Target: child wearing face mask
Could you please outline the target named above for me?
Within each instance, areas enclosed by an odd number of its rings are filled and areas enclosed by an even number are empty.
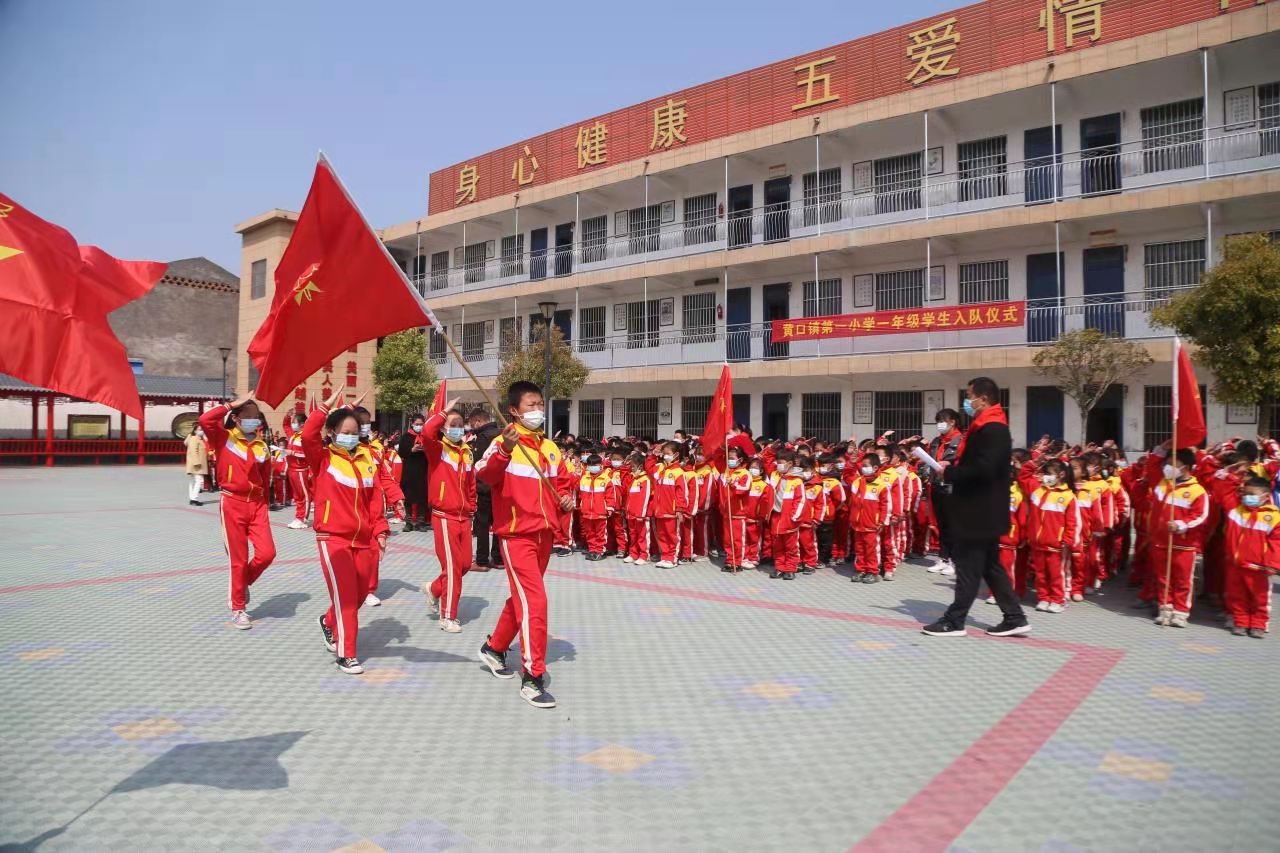
[[[850,460],[848,444],[841,444],[833,447],[830,454],[833,458],[833,475],[841,485],[843,498],[836,510],[832,532],[832,562],[849,562],[852,558],[852,551],[849,493],[850,485],[857,476],[857,465]]]
[[[268,512],[268,492],[271,480],[271,461],[266,444],[260,436],[262,414],[251,393],[231,403],[210,408],[199,417],[199,425],[217,454],[218,478],[222,493],[219,509],[224,542],[230,561],[229,605],[232,627],[242,630],[252,628],[252,621],[246,611],[249,598],[249,588],[262,574],[274,559],[276,551],[270,528]]]
[[[823,513],[816,526],[816,532],[819,566],[829,566],[835,558],[834,545],[834,531],[846,502],[844,486],[838,475],[836,465],[838,457],[832,453],[825,453],[818,458],[817,474],[821,481],[822,487]]]
[[[580,459],[578,449],[573,442],[565,440],[559,445],[563,460],[563,485],[567,487],[575,502],[575,507],[565,514],[554,531],[553,546],[553,553],[562,557],[572,554],[574,529],[577,513],[576,501],[577,495],[577,484],[586,469]]]
[[[384,501],[373,452],[360,441],[358,416],[349,408],[335,408],[342,395],[341,389],[308,416],[302,430],[302,441],[315,486],[316,512],[315,528],[322,569],[332,605],[318,620],[326,649],[335,654],[337,668],[350,675],[364,672],[357,655],[358,610],[366,598],[380,551],[385,550],[388,527],[383,509]]]
[[[625,514],[628,535],[629,549],[623,563],[644,565],[648,562],[651,536],[651,520],[654,509],[653,496],[653,483],[646,469],[647,455],[634,451],[627,459],[629,475],[627,480]]]
[[[604,553],[607,541],[607,519],[618,509],[613,494],[613,472],[604,470],[602,459],[598,454],[592,453],[585,460],[586,466],[585,471],[580,478],[578,492],[578,507],[581,527],[587,550],[585,560],[596,561],[604,559]]]
[[[748,498],[753,481],[746,465],[746,455],[739,447],[731,446],[726,453],[725,472],[711,474],[716,493],[715,504],[720,508],[721,522],[721,540],[724,546],[725,562],[722,571],[732,573],[740,571],[748,560],[747,553],[749,515]]]
[[[693,471],[697,494],[697,499],[693,505],[692,522],[692,559],[697,562],[707,559],[716,535],[713,531],[711,523],[715,494],[715,470],[709,463],[701,446],[697,446],[693,453]]]
[[[1280,509],[1273,500],[1269,479],[1257,476],[1247,469],[1239,472],[1223,469],[1210,482],[1214,495],[1226,511],[1226,523],[1224,527],[1225,549],[1230,558],[1225,572],[1224,599],[1229,618],[1228,627],[1233,635],[1264,639],[1269,627],[1272,576],[1280,572]]]
[[[799,534],[806,508],[805,491],[805,482],[799,475],[798,461],[795,453],[785,450],[777,454],[775,472],[778,476],[774,492],[773,510],[770,523],[774,569],[770,577],[777,579],[793,580],[800,564],[799,545]]]
[[[376,464],[376,475],[379,481],[385,503],[383,509],[384,517],[388,507],[395,506],[403,513],[404,501],[403,492],[384,462],[384,448],[380,440],[377,429],[372,423],[371,414],[367,408],[358,405],[352,408],[359,424],[359,437],[362,445],[369,449]],[[375,552],[375,566],[369,582],[369,590],[364,605],[374,607],[381,605],[381,600],[376,594],[380,577],[380,552]]]
[[[1197,462],[1195,449],[1184,448],[1171,453],[1169,441],[1148,455],[1146,478],[1153,486],[1148,511],[1149,587],[1153,587],[1158,611],[1154,621],[1157,625],[1187,627],[1192,600],[1193,574],[1196,554],[1202,547],[1202,535],[1210,513],[1210,504],[1206,490],[1191,473]]]
[[[611,498],[616,509],[609,516],[607,522],[607,537],[605,554],[626,557],[629,551],[625,513],[623,512],[630,483],[631,472],[626,463],[628,449],[620,445],[612,447],[608,455],[608,464],[605,470],[610,476],[610,486]]]
[[[306,529],[308,517],[311,511],[311,493],[313,488],[301,441],[301,431],[304,419],[302,415],[294,413],[286,417],[284,424],[287,440],[286,451],[287,459],[286,472],[295,509],[295,518],[289,523],[288,527],[295,530]]]
[[[439,628],[448,633],[461,633],[458,610],[464,577],[472,567],[472,520],[475,514],[477,498],[473,454],[465,439],[464,417],[455,400],[446,402],[446,411],[434,414],[426,420],[420,439],[428,464],[428,497],[432,511],[435,553],[440,564],[440,574],[425,589],[431,610],[439,613]]]
[[[701,485],[697,472],[694,451],[686,445],[681,448],[679,459],[688,498],[687,508],[680,525],[680,543],[678,557],[678,563],[692,563],[695,555],[693,550],[695,519],[702,500]]]
[[[895,525],[896,538],[895,551],[899,562],[913,551],[913,520],[916,514],[922,491],[921,480],[911,465],[911,456],[907,450],[900,448],[893,453],[896,474],[900,484],[902,504],[902,517]]]
[[[873,583],[879,582],[882,559],[882,531],[889,523],[891,516],[891,506],[888,486],[878,474],[880,459],[875,451],[863,453],[859,461],[857,472],[849,489],[850,517],[853,548],[855,556],[855,571],[850,580],[854,582]]]
[[[674,442],[666,442],[660,446],[657,459],[653,455],[647,459],[647,470],[653,482],[654,498],[654,526],[660,559],[655,565],[660,568],[669,569],[677,565],[681,545],[680,536],[684,518],[689,510],[688,482],[680,458],[680,446]]]
[[[811,456],[805,455],[798,460],[799,476],[804,484],[805,508],[801,518],[798,537],[799,551],[799,562],[798,571],[802,574],[813,574],[816,570],[818,555],[816,528],[825,512],[825,498],[822,480],[817,474],[814,461]]]
[[[402,464],[402,472],[400,486],[405,496],[406,518],[403,530],[408,533],[420,529],[425,531],[429,526],[429,509],[427,503],[427,468],[423,445],[417,440],[424,428],[425,418],[420,413],[411,416],[409,430],[401,437],[398,449]]]
[[[1066,607],[1065,567],[1081,547],[1081,530],[1084,524],[1076,494],[1072,487],[1068,467],[1058,459],[1049,459],[1042,465],[1030,460],[1021,469],[1019,482],[1026,497],[1026,515],[1025,540],[1030,551],[1031,569],[1034,573],[1038,601],[1036,611],[1062,613]]]
[[[741,564],[744,569],[755,569],[763,559],[762,546],[768,539],[768,527],[774,501],[772,487],[765,475],[764,463],[759,457],[747,460],[750,485],[745,500],[745,514],[748,520],[746,527],[746,557]]]

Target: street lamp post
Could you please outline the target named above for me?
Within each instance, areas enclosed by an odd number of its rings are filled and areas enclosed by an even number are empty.
[[[544,379],[543,394],[547,412],[546,420],[549,427],[551,412],[551,384],[552,362],[552,331],[551,326],[558,304],[552,301],[538,302],[539,309],[544,322]]]
[[[227,364],[229,356],[232,351],[231,347],[219,347],[219,351],[222,359],[222,396],[224,400],[227,396]]]

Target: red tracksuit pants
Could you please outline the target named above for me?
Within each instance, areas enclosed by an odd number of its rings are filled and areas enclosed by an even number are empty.
[[[732,567],[740,567],[744,561],[748,559],[748,528],[751,523],[744,517],[735,516],[731,518],[726,515],[723,521],[721,538],[724,548],[726,565]]]
[[[607,518],[591,517],[582,516],[580,520],[580,528],[587,550],[592,553],[603,554],[606,548],[607,538]]]
[[[311,508],[311,487],[310,474],[307,469],[289,467],[288,472],[289,480],[295,506],[295,518],[299,520],[306,520]]]
[[[999,547],[999,561],[1009,578],[1011,583],[1016,587],[1016,580],[1015,563],[1019,551],[1016,546],[1012,546],[1001,544]],[[994,595],[988,586],[987,591],[989,596]]]
[[[796,573],[799,563],[799,529],[794,529],[787,531],[780,530],[775,527],[772,533],[772,547],[775,571],[786,573]]]
[[[679,525],[679,533],[680,539],[678,553],[681,559],[689,559],[693,556],[694,516],[690,515],[686,515]]]
[[[1150,570],[1156,595],[1156,601],[1161,607],[1172,606],[1173,611],[1182,614],[1189,614],[1191,610],[1194,566],[1196,550],[1188,548],[1173,548],[1171,564],[1169,560],[1169,551],[1166,546],[1153,543],[1150,548],[1151,559]],[[1165,583],[1166,572],[1168,572],[1169,582]]]
[[[765,538],[765,524],[757,519],[747,519],[747,542],[746,547],[747,559],[758,565],[762,558],[762,542]]]
[[[1016,552],[1014,579],[1015,591],[1020,598],[1027,593],[1027,583],[1031,573],[1030,548],[1024,545],[1019,547]]]
[[[650,556],[651,523],[649,517],[628,517],[626,521],[628,528],[628,536],[629,544],[627,555],[634,561],[648,560]]]
[[[1062,552],[1036,549],[1031,552],[1031,567],[1035,577],[1035,584],[1038,601],[1060,604],[1065,604],[1065,583]]]
[[[881,536],[880,531],[872,530],[868,531],[854,530],[852,535],[855,557],[855,569],[862,574],[879,574],[881,559]]]
[[[572,531],[573,519],[576,514],[576,510],[569,513],[563,513],[560,522],[553,530],[553,544],[557,547],[571,547],[572,541]]]
[[[1227,609],[1235,626],[1247,629],[1269,630],[1269,621],[1271,601],[1271,576],[1269,572],[1257,569],[1245,568],[1234,564],[1229,566],[1227,571],[1225,596]]]
[[[895,570],[900,556],[897,550],[899,522],[892,522],[884,525],[880,532],[883,567],[886,573]]]
[[[440,600],[440,618],[456,620],[464,576],[472,567],[471,526],[469,520],[433,513],[433,530],[435,551],[442,571],[430,586],[431,595]]]
[[[691,520],[691,533],[692,555],[699,557],[707,557],[709,545],[711,539],[709,531],[710,521],[710,512],[702,511],[695,514]]]
[[[544,674],[547,639],[547,600],[544,583],[555,531],[545,530],[533,534],[498,537],[510,586],[510,593],[489,640],[489,645],[496,650],[505,651],[519,634],[523,669],[535,678]]]
[[[681,525],[677,517],[658,517],[653,520],[660,560],[675,563],[678,557],[680,548],[680,532]]]
[[[832,561],[843,561],[850,553],[851,544],[850,542],[851,530],[848,510],[843,508],[835,513],[833,524],[832,547]]]
[[[371,588],[370,581],[379,557],[377,547],[354,548],[344,541],[327,538],[317,539],[324,576],[332,604],[324,616],[325,625],[335,634],[338,657],[357,657],[358,611]]]
[[[628,545],[627,520],[622,511],[616,511],[608,518],[606,550],[610,552],[615,552],[622,556],[626,556],[628,551]]]
[[[219,504],[224,543],[230,562],[228,605],[232,611],[245,610],[247,589],[258,579],[275,558],[276,550],[270,529],[268,505],[261,501],[247,501],[224,492]],[[249,557],[250,544],[254,555]]]
[[[798,530],[799,563],[811,567],[816,567],[818,558],[816,539],[816,527],[812,525],[805,525]]]

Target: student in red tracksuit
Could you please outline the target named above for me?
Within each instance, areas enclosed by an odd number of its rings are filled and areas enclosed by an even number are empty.
[[[822,482],[823,496],[823,513],[816,530],[817,534],[818,558],[820,566],[829,566],[835,558],[834,545],[835,529],[842,514],[847,526],[847,514],[845,486],[839,477],[836,467],[837,457],[832,454],[825,454],[819,457],[817,473]]]
[[[1243,478],[1231,475],[1214,483],[1214,491],[1226,509],[1225,539],[1229,560],[1226,579],[1225,600],[1230,619],[1230,629],[1233,635],[1264,639],[1269,627],[1272,576],[1280,572],[1280,508],[1273,502],[1268,479],[1247,473]]]
[[[271,462],[266,443],[258,436],[263,422],[261,412],[251,393],[229,404],[205,410],[198,421],[216,455],[218,470],[216,475],[222,495],[219,508],[224,543],[230,562],[228,605],[232,612],[231,625],[240,630],[252,628],[252,621],[246,612],[250,587],[274,560],[276,551],[270,528],[267,499],[271,476]],[[252,544],[253,557],[248,556]]]
[[[653,499],[653,483],[645,468],[647,458],[644,453],[634,452],[627,460],[630,471],[624,507],[629,547],[623,562],[629,564],[644,565],[648,563],[651,537],[651,520],[654,509]]]
[[[476,481],[471,446],[465,442],[464,417],[455,400],[447,401],[445,412],[431,415],[426,421],[418,439],[427,458],[428,478],[427,495],[432,514],[435,552],[440,564],[440,574],[426,590],[431,609],[439,611],[439,628],[448,633],[459,633],[458,608],[464,577],[472,567],[472,519],[476,510]]]
[[[626,451],[621,448],[615,448],[610,451],[608,458],[608,468],[606,472],[610,474],[610,490],[613,503],[617,510],[608,517],[607,531],[606,554],[611,554],[623,558],[629,554],[628,533],[624,509],[630,483],[631,473],[626,462]]]
[[[662,445],[660,462],[651,455],[646,461],[646,469],[653,481],[654,523],[660,559],[655,566],[666,569],[675,568],[680,552],[680,535],[682,522],[689,509],[688,481],[679,460],[680,447],[672,441]]]
[[[859,462],[858,475],[851,484],[849,490],[851,532],[856,571],[851,578],[852,582],[874,583],[880,581],[881,559],[881,532],[890,519],[890,497],[885,483],[877,474],[879,455],[874,452],[867,452]],[[892,576],[886,573],[886,578],[891,580]]]
[[[715,469],[708,463],[701,446],[694,452],[694,476],[697,489],[697,500],[693,507],[692,518],[692,560],[700,561],[707,558],[715,535],[712,531],[711,521],[715,492]]]
[[[1025,527],[1027,511],[1025,498],[1015,476],[1010,482],[1009,528],[999,539],[999,557],[1001,565],[1005,570],[1016,591],[1018,583],[1015,566]],[[985,602],[993,605],[998,603],[992,592],[988,590],[989,594]]]
[[[573,445],[561,448],[563,462],[558,479],[554,484],[562,494],[567,494],[571,500],[576,501],[577,484],[585,468],[580,462]],[[568,556],[572,553],[574,541],[574,523],[577,511],[576,502],[574,508],[563,516],[554,532],[553,549],[557,556]]]
[[[370,411],[359,404],[358,399],[352,408],[359,425],[359,434],[362,445],[368,449],[375,463],[375,475],[378,479],[385,503],[383,509],[384,518],[387,505],[394,505],[403,510],[404,496],[399,485],[383,463],[383,447],[376,434]],[[381,605],[381,600],[376,594],[380,579],[380,566],[382,551],[376,550],[373,570],[368,583],[368,591],[364,602],[365,606],[376,607]]]
[[[1066,601],[1064,565],[1080,547],[1080,533],[1083,523],[1076,496],[1070,485],[1068,466],[1058,459],[1049,459],[1042,465],[1032,460],[1024,464],[1019,475],[1019,483],[1027,496],[1025,538],[1031,554],[1031,568],[1034,573],[1037,599],[1036,611],[1059,613],[1065,611]]]
[[[899,475],[891,455],[886,452],[878,474],[887,492],[889,511],[889,519],[881,530],[881,561],[886,575],[896,570],[897,565],[902,556],[898,551],[899,536],[898,531],[905,518],[904,478]]]
[[[358,611],[367,596],[380,551],[385,549],[388,530],[377,463],[371,450],[360,441],[358,416],[349,408],[334,409],[343,394],[341,390],[309,415],[302,429],[302,443],[312,473],[316,506],[315,528],[322,569],[332,605],[319,619],[326,648],[336,655],[337,668],[352,675],[364,672],[357,655]]]
[[[511,678],[515,674],[506,668],[505,653],[518,633],[523,659],[521,697],[537,708],[554,708],[556,700],[546,691],[543,680],[547,638],[547,602],[544,579],[556,530],[574,507],[573,495],[563,492],[563,461],[560,450],[544,435],[545,403],[539,387],[529,382],[515,382],[507,390],[509,424],[476,465],[476,477],[490,487],[493,507],[494,533],[498,536],[511,590],[494,630],[479,652],[480,659],[497,678]]]
[[[799,549],[799,572],[805,574],[814,574],[818,562],[817,527],[825,510],[825,495],[821,479],[817,476],[814,460],[810,457],[803,457],[799,462],[799,476],[804,483],[805,509],[801,519],[798,539]]]
[[[1159,609],[1155,619],[1156,624],[1186,628],[1191,607],[1195,556],[1201,547],[1203,528],[1210,515],[1210,504],[1206,491],[1191,473],[1196,463],[1196,452],[1189,448],[1180,449],[1171,455],[1167,442],[1147,456],[1147,481],[1154,483],[1148,515],[1148,533],[1150,556],[1150,570]]]
[[[799,564],[799,532],[806,508],[804,480],[792,471],[789,459],[786,473],[781,473],[775,490],[770,532],[773,546],[774,569],[770,577],[794,580]]]
[[[310,475],[302,445],[301,430],[304,420],[301,415],[293,414],[285,420],[285,429],[288,436],[287,449],[287,474],[295,508],[295,519],[287,525],[292,529],[306,529],[308,517],[311,511],[312,486]]]
[[[594,453],[587,457],[586,470],[580,478],[578,486],[578,505],[582,534],[587,548],[586,561],[603,560],[607,541],[607,528],[609,519],[618,508],[613,491],[613,471],[604,471],[601,457]]]
[[[725,558],[724,572],[736,573],[741,570],[748,561],[748,527],[753,521],[750,517],[749,498],[753,479],[747,468],[747,458],[740,446],[730,446],[726,452],[726,471],[712,474],[716,493],[715,504],[720,508],[721,536]]]
[[[1095,577],[1098,546],[1105,524],[1102,514],[1102,502],[1098,495],[1098,484],[1088,481],[1087,468],[1082,458],[1078,457],[1070,459],[1070,465],[1077,503],[1080,513],[1081,526],[1079,531],[1080,547],[1074,550],[1068,573],[1066,594],[1071,601],[1083,601],[1085,590],[1091,588]]]
[[[850,463],[845,446],[839,446],[832,451],[835,458],[833,465],[833,475],[841,484],[843,498],[836,512],[833,524],[832,562],[841,562],[851,559],[853,554],[851,539],[852,528],[850,520],[850,508],[848,497],[851,484],[858,477],[857,466]]]
[[[693,561],[694,527],[694,520],[702,499],[699,479],[697,475],[693,452],[687,448],[683,448],[680,455],[680,463],[684,478],[687,498],[686,510],[680,525],[679,562],[686,563]]]
[[[753,569],[760,564],[762,557],[762,544],[769,538],[769,522],[774,501],[773,489],[765,475],[763,464],[759,459],[750,459],[747,464],[751,482],[745,500],[746,512],[748,519],[747,530],[746,559],[742,564],[742,568]]]

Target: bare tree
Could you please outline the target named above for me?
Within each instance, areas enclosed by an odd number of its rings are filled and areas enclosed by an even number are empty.
[[[1094,328],[1065,332],[1056,342],[1038,351],[1033,359],[1037,372],[1051,381],[1062,393],[1075,401],[1079,410],[1082,442],[1087,432],[1088,416],[1112,384],[1121,381],[1152,363],[1152,358],[1142,344],[1118,338],[1108,337]]]

